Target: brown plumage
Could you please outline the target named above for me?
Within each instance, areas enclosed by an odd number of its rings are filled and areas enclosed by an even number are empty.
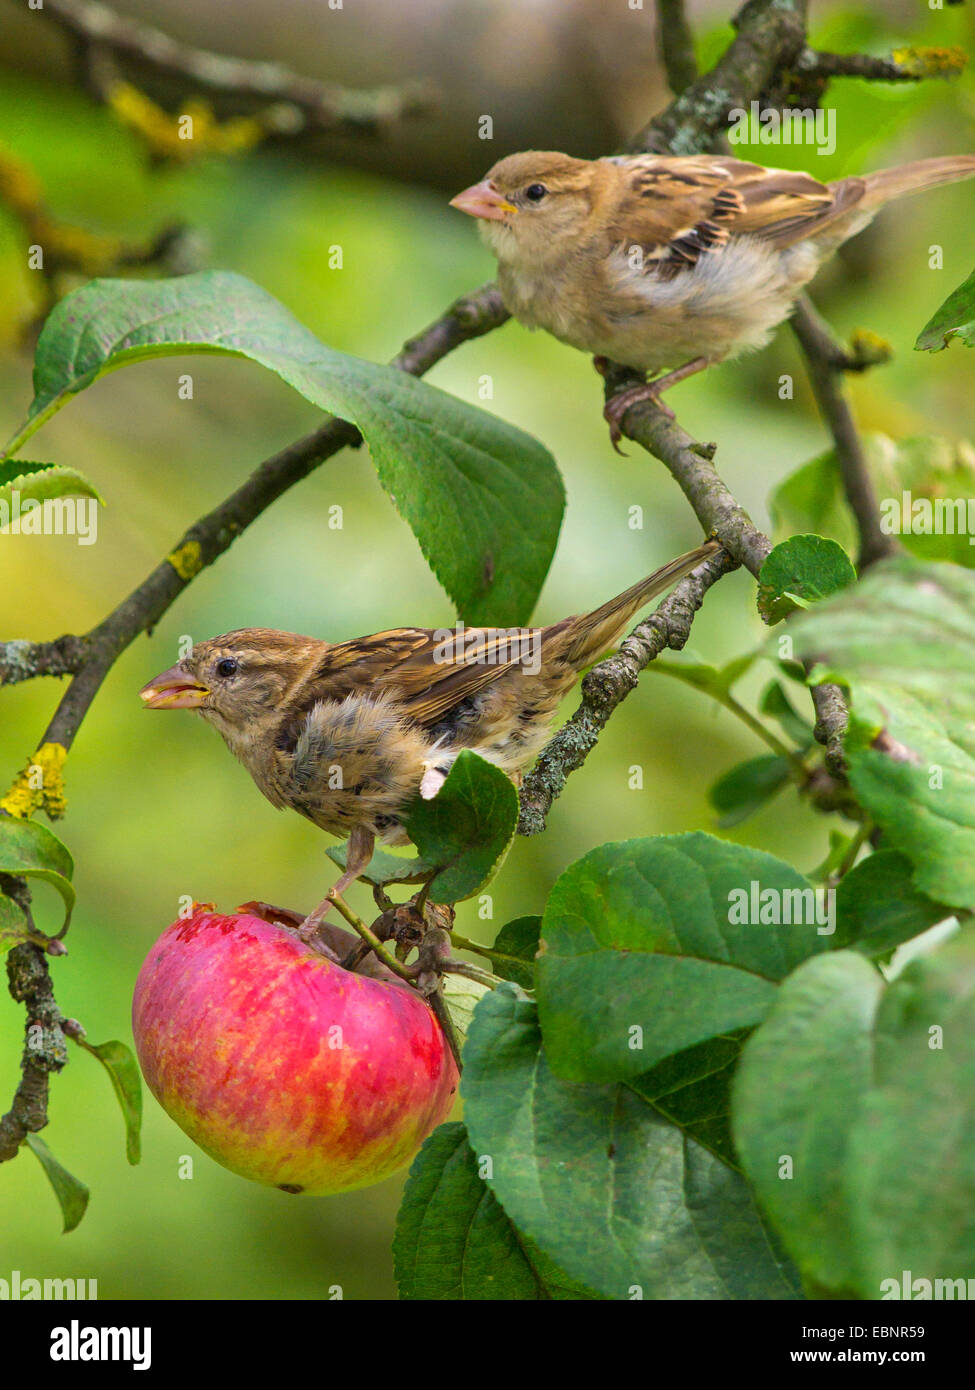
[[[719,548],[713,540],[678,558],[591,613],[570,617],[544,628],[430,630],[405,627],[339,643],[259,628],[235,631],[195,645],[191,654],[149,683],[140,693],[147,708],[192,708],[214,726],[274,806],[289,807],[335,835],[356,834],[356,867],[367,863],[375,836],[396,844],[407,839],[399,817],[416,795],[434,796],[462,748],[472,748],[517,780],[540,751],[557,705],[584,669],[619,639],[640,609]]]
[[[667,376],[621,396],[608,408],[615,435],[623,411],[642,395],[659,401],[660,391],[715,362],[764,346],[828,254],[868,224],[878,209],[891,199],[975,175],[975,155],[947,156],[823,185],[808,173],[776,170],[726,156],[628,156],[587,161],[556,152],[528,151],[499,160],[480,183],[456,196],[453,205],[477,218],[498,263],[498,281],[507,310],[530,328],[540,327],[577,348],[650,374],[672,367]]]

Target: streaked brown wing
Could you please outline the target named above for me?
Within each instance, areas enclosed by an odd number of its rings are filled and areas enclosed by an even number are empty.
[[[395,695],[412,718],[425,725],[437,722],[445,713],[494,681],[528,654],[531,642],[539,638],[539,629],[506,630],[467,628],[459,631],[406,628],[379,633],[331,646],[315,672],[296,694],[292,710],[307,710],[322,698],[339,700],[356,691],[384,692]]]
[[[615,244],[641,245],[647,269],[668,277],[696,264],[703,254],[719,251],[732,235],[752,235],[783,247],[825,225],[857,199],[856,190],[841,184],[839,196],[805,172],[776,170],[725,156],[667,157],[631,156],[613,161],[632,171],[629,197],[621,206],[612,234]]]

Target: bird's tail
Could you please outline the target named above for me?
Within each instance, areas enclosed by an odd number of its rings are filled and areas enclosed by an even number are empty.
[[[856,205],[859,211],[875,210],[891,200],[939,185],[975,176],[975,155],[956,155],[920,160],[896,167],[881,170],[862,176],[864,191]]]
[[[590,613],[567,619],[548,632],[564,647],[565,658],[573,668],[580,669],[595,660],[623,635],[637,612],[720,549],[718,542],[711,540],[670,562]]]

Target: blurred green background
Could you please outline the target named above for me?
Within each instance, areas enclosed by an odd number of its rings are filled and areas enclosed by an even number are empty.
[[[266,804],[217,738],[196,719],[146,717],[136,697],[140,685],[176,658],[179,639],[261,624],[339,639],[406,623],[439,626],[453,622],[449,605],[361,450],[343,452],[277,502],[116,665],[88,716],[67,764],[69,815],[56,828],[75,856],[78,903],[66,958],[51,962],[60,1006],[98,1041],[130,1038],[130,993],[142,959],[185,893],[228,909],[251,897],[308,909],[334,876],[320,831]],[[492,264],[470,221],[450,209],[428,166],[395,180],[280,149],[180,168],[150,167],[137,140],[75,87],[12,67],[0,72],[0,132],[5,149],[34,169],[58,218],[136,239],[179,220],[206,237],[204,264],[241,271],[275,294],[330,346],[383,361],[459,294],[491,278]],[[199,1152],[147,1095],[142,1166],[126,1166],[120,1114],[97,1062],[72,1048],[70,1067],[53,1081],[48,1144],[92,1190],[87,1218],[66,1238],[40,1165],[27,1153],[0,1168],[0,1275],[96,1277],[102,1298],[321,1298],[339,1284],[348,1298],[393,1297],[390,1239],[402,1178],[342,1198],[297,1199],[239,1180]],[[142,365],[111,376],[70,404],[31,445],[31,454],[82,468],[106,498],[94,547],[70,539],[0,536],[0,636],[41,639],[88,629],[144,577],[191,521],[231,491],[260,459],[315,426],[313,408],[255,365],[197,357]],[[699,539],[696,523],[664,468],[631,444],[624,459],[613,454],[600,413],[601,386],[587,357],[513,324],[452,354],[429,379],[474,403],[482,374],[494,378],[493,410],[544,440],[560,463],[569,499],[560,545],[535,615],[542,623],[597,604]],[[715,828],[706,789],[723,770],[764,750],[731,716],[650,668],[554,809],[544,837],[518,841],[493,887],[493,920],[462,904],[457,928],[486,941],[511,917],[540,911],[551,883],[568,863],[606,839]],[[972,433],[972,360],[960,346],[938,357],[911,351],[918,329],[973,265],[971,185],[898,204],[821,276],[814,295],[841,334],[867,326],[894,344],[895,362],[850,383],[860,424],[899,437],[917,432]],[[670,399],[697,438],[719,440],[718,466],[735,494],[764,528],[771,486],[826,446],[788,329],[767,352],[682,385]],[[918,156],[975,149],[975,83],[970,74],[955,82],[898,87],[835,82],[828,99],[837,112],[837,153],[765,147],[735,152],[830,178]],[[21,337],[37,301],[19,226],[0,209],[0,435],[12,434],[30,401],[31,356]],[[887,51],[905,42],[972,45],[970,13],[851,5],[820,9],[812,40],[824,48]],[[740,572],[712,591],[692,633],[693,653],[718,664],[762,640],[751,581]],[[759,815],[723,835],[777,853],[807,871],[824,856],[828,826],[786,793]],[[60,692],[49,679],[4,690],[0,707],[0,783],[7,785],[36,744]],[[0,994],[0,1109],[15,1089],[24,1014]],[[471,145],[470,178],[510,148],[535,142],[524,127],[511,144]],[[712,5],[700,53],[715,55],[731,35]],[[37,890],[39,924],[53,925],[57,900]],[[763,663],[740,689],[753,698],[773,672]],[[795,374],[795,399],[778,400],[780,373]],[[178,400],[177,377],[191,372],[194,400]],[[328,270],[326,248],[342,244],[344,269]],[[343,506],[344,529],[327,528],[328,506]],[[176,1174],[182,1154],[195,1156],[192,1181]],[[929,246],[943,246],[944,269],[928,269]],[[631,765],[643,766],[643,790],[627,788]],[[643,507],[644,529],[629,529],[631,507]],[[361,889],[352,898],[365,914],[372,901]]]

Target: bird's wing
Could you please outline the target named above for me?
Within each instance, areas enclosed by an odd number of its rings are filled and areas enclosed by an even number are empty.
[[[719,251],[733,235],[752,235],[781,248],[814,233],[856,201],[858,180],[848,180],[832,190],[805,172],[771,169],[725,156],[658,157],[621,156],[611,160],[625,171],[629,178],[608,230],[611,246],[641,246],[645,268],[667,277],[694,266],[702,255]]]
[[[356,692],[393,697],[409,717],[424,725],[432,724],[464,700],[489,685],[533,652],[533,644],[542,638],[540,629],[495,629],[469,628],[434,630],[403,627],[330,646],[318,666],[296,694],[296,702],[305,712],[321,699],[340,700]]]

